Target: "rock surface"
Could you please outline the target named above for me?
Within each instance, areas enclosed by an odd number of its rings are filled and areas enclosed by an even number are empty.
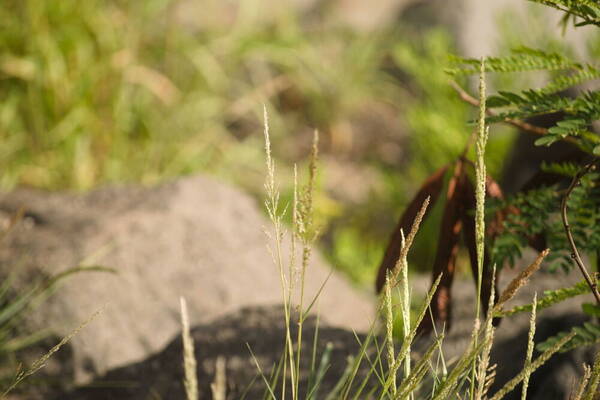
[[[249,350],[251,349],[265,375],[269,377],[275,364],[283,353],[285,332],[283,323],[284,317],[281,306],[244,309],[223,318],[198,326],[192,330],[198,367],[199,390],[201,399],[212,399],[210,385],[215,379],[215,366],[218,358],[223,357],[226,367],[227,399],[240,399],[244,392],[247,399],[262,399],[266,387]],[[186,399],[183,383],[182,350],[181,338],[176,338],[163,351],[141,362],[113,370],[87,387],[83,387],[67,395],[61,394],[55,400],[115,400],[120,399],[141,400],[158,396],[162,399]],[[328,369],[316,398],[322,398],[332,390],[344,371],[347,357],[357,353],[359,346],[353,333],[347,330],[335,328],[319,323],[317,354],[321,355],[329,342],[331,347],[331,359],[335,361]],[[316,318],[312,317],[306,320],[303,338],[302,377],[300,385],[300,398],[306,398],[307,373],[311,360],[311,352],[315,330]],[[293,325],[292,336],[296,336],[297,329]],[[276,391],[278,399],[281,388]],[[318,357],[317,366],[322,358]],[[362,372],[357,380],[362,378]]]
[[[227,399],[237,399],[248,388],[246,399],[262,398],[265,388],[246,345],[248,342],[266,375],[278,361],[283,351],[284,328],[281,307],[246,309],[197,327],[192,332],[196,347],[201,398],[212,399],[209,383],[215,380],[215,364],[220,356],[226,361]],[[77,400],[148,399],[152,394],[164,399],[184,400],[181,339],[176,337],[165,349],[141,362],[112,370],[89,385],[78,389],[67,395],[61,394],[60,399]],[[592,364],[595,349],[588,348],[557,355],[531,376],[527,398],[533,400],[568,399],[574,384],[582,375],[583,363]],[[492,394],[521,371],[526,348],[530,316],[523,314],[504,320],[496,332],[491,364],[497,364],[495,383],[491,389]],[[469,340],[473,322],[473,284],[464,278],[456,281],[454,286],[455,316],[453,327],[444,340],[444,356],[449,366],[462,354]],[[331,364],[324,377],[319,398],[323,398],[337,383],[347,365],[348,356],[357,354],[358,345],[352,332],[320,324],[317,357],[319,361],[327,342],[332,342]],[[540,310],[538,317],[536,343],[584,321],[577,311],[577,301],[573,300],[552,309]],[[529,285],[521,290],[514,303],[529,302],[534,292],[567,284],[562,276],[538,274]],[[309,350],[312,346],[315,318],[308,318],[302,347]],[[414,344],[412,356],[415,364],[430,341],[424,338]],[[304,352],[301,388],[306,389],[310,358],[308,352]],[[422,291],[430,284],[426,276],[413,277],[415,291]],[[364,362],[359,370],[357,382],[368,372],[368,363]],[[520,399],[520,387],[516,388],[505,399]],[[508,271],[502,279],[504,285],[516,271]],[[573,281],[579,278],[575,275],[565,279]],[[364,341],[364,335],[358,335],[359,340]],[[372,380],[369,385],[378,385]],[[360,398],[368,398],[365,393]]]
[[[8,275],[17,265],[21,286],[41,276],[52,276],[77,265],[99,265],[114,268],[117,273],[83,272],[68,277],[53,295],[27,318],[31,328],[50,327],[57,337],[63,337],[101,308],[101,314],[73,338],[65,354],[70,354],[73,377],[79,383],[115,367],[141,360],[163,348],[180,331],[179,296],[186,298],[192,324],[200,324],[248,306],[281,303],[280,276],[266,247],[267,239],[261,229],[269,224],[252,199],[235,189],[202,176],[195,176],[153,188],[127,186],[106,188],[83,195],[50,193],[23,189],[0,195],[0,209],[6,218],[23,206],[27,217],[4,239],[0,253],[0,278]],[[318,306],[330,325],[360,330],[368,326],[374,312],[371,297],[354,290],[345,279],[336,274],[331,274]],[[332,271],[316,253],[306,277],[306,297],[311,300]],[[56,371],[65,379],[67,370]]]

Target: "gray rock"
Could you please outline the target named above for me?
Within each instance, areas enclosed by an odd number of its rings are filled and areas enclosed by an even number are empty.
[[[195,354],[198,361],[198,376],[200,399],[212,399],[210,384],[214,382],[216,360],[220,357],[226,361],[227,399],[239,399],[245,393],[246,399],[262,399],[266,387],[250,352],[250,348],[264,373],[268,378],[283,353],[285,333],[283,312],[281,306],[247,308],[227,316],[196,327],[191,331],[195,346]],[[63,400],[113,400],[121,399],[140,400],[157,397],[163,399],[182,400],[186,398],[183,385],[182,344],[178,336],[165,349],[143,361],[113,370],[89,385],[78,389],[67,395],[61,394],[57,398]],[[324,376],[317,398],[323,398],[331,391],[342,376],[347,364],[347,357],[357,353],[359,346],[356,338],[364,339],[363,335],[356,336],[348,330],[334,328],[319,322],[317,353],[317,366],[321,361],[321,356],[328,342],[331,347],[331,363]],[[300,398],[305,398],[309,374],[316,320],[313,316],[306,319],[303,340],[303,352],[301,367]],[[365,376],[363,368],[356,379],[357,383]],[[296,324],[292,328],[292,336],[296,337]],[[281,386],[274,390],[279,398]],[[291,397],[288,389],[287,398]]]
[[[23,206],[27,216],[4,241],[0,253],[0,277],[5,277],[15,266],[19,268],[18,288],[42,276],[51,276],[78,265],[101,265],[114,268],[118,273],[86,272],[69,276],[49,299],[27,316],[27,324],[33,329],[49,327],[57,337],[64,337],[96,311],[103,308],[100,315],[72,339],[68,353],[75,382],[81,383],[110,369],[143,359],[163,348],[180,330],[179,296],[187,298],[192,325],[205,322],[247,306],[275,304],[282,301],[280,276],[266,248],[267,239],[261,229],[269,224],[248,196],[226,185],[201,176],[196,176],[153,188],[116,186],[81,195],[44,192],[24,189],[0,195],[0,208],[6,217]],[[330,325],[360,330],[368,326],[373,313],[373,299],[351,287],[345,279],[334,273],[330,277],[317,305]],[[306,298],[312,299],[331,271],[316,251],[306,279]],[[65,368],[60,376],[66,380]]]
[[[265,386],[247,346],[252,349],[264,373],[268,376],[283,354],[284,318],[281,306],[248,308],[196,327],[192,331],[198,363],[198,377],[201,399],[211,399],[210,384],[215,378],[215,367],[218,357],[226,361],[227,399],[238,399],[244,392],[249,400],[263,398]],[[177,337],[167,347],[143,361],[109,371],[91,384],[58,396],[57,399],[79,400],[146,399],[155,396],[165,399],[184,400],[181,338]],[[591,364],[594,349],[582,349],[557,355],[531,376],[528,399],[568,399],[573,383],[581,376],[583,362]],[[504,320],[497,332],[491,362],[497,364],[495,384],[491,389],[492,394],[521,371],[527,344],[528,316]],[[320,323],[316,359],[320,361],[327,343],[331,343],[330,365],[323,379],[319,398],[324,398],[338,382],[348,364],[348,357],[357,354],[359,347],[355,338],[365,341],[365,335],[356,335],[347,330],[334,328]],[[469,340],[473,322],[473,289],[471,281],[457,280],[455,289],[456,317],[452,330],[444,340],[444,355],[449,367],[462,354]],[[539,312],[536,338],[538,342],[560,331],[582,322],[582,316],[574,313],[573,304]],[[517,301],[526,300],[533,291],[546,289],[553,277],[540,275],[520,295]],[[310,370],[310,351],[304,351],[301,366],[300,398],[304,398]],[[314,317],[308,317],[303,337],[303,349],[312,349],[316,321]],[[414,344],[412,356],[415,364],[431,341],[427,338],[422,338]],[[365,360],[359,369],[353,388],[356,389],[369,370],[369,363]],[[413,279],[415,289],[425,288],[429,282],[425,276],[418,276]],[[370,388],[381,388],[375,379],[368,381],[367,388],[359,398],[366,398]],[[521,398],[519,386],[506,399]],[[371,347],[370,356],[373,361],[375,348]],[[292,337],[296,336],[296,327],[292,325]],[[377,338],[381,348],[382,338]],[[387,367],[384,359],[383,368]]]

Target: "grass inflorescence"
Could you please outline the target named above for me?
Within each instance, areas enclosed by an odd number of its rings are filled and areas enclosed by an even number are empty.
[[[360,341],[360,349],[349,361],[346,371],[335,386],[334,393],[330,393],[324,398],[423,399],[447,399],[458,395],[479,400],[488,398],[499,400],[522,382],[522,399],[526,398],[529,376],[571,339],[572,335],[561,339],[534,360],[533,355],[536,311],[534,307],[530,321],[530,335],[523,370],[493,394],[489,393],[497,365],[489,365],[495,330],[492,319],[502,312],[502,308],[527,282],[529,278],[540,266],[548,251],[542,252],[536,260],[513,280],[503,292],[498,295],[492,291],[484,320],[480,321],[478,311],[474,321],[471,341],[462,356],[453,363],[442,362],[443,368],[433,361],[436,355],[442,358],[444,334],[436,334],[420,359],[413,365],[411,350],[419,326],[424,318],[429,318],[428,309],[441,277],[434,283],[415,316],[410,312],[411,302],[407,255],[418,231],[420,223],[428,205],[428,198],[419,211],[407,236],[401,231],[402,245],[399,258],[394,268],[388,271],[378,308],[378,315],[383,321],[382,327],[374,323],[364,339]],[[302,323],[307,313],[303,308],[306,303],[302,289],[297,300],[292,294],[294,284],[302,286],[307,273],[309,273],[310,249],[316,237],[315,228],[311,226],[312,199],[316,172],[316,140],[314,141],[309,170],[309,179],[306,188],[298,189],[298,178],[296,173],[293,205],[292,252],[300,241],[302,247],[300,266],[295,266],[296,259],[291,256],[289,268],[285,268],[282,250],[284,236],[281,218],[288,208],[280,204],[275,181],[275,166],[271,155],[268,120],[265,110],[265,145],[267,157],[266,205],[275,233],[269,237],[275,242],[272,251],[281,279],[286,332],[282,371],[277,377],[280,383],[269,381],[263,374],[263,381],[268,385],[267,398],[282,399],[289,395],[294,400],[301,398],[301,393],[308,393],[310,398],[320,391],[315,382],[320,382],[327,369],[324,363],[340,361],[331,359],[327,349],[318,366],[314,360],[318,359],[316,341],[312,351],[312,362],[308,372],[301,367]],[[484,243],[483,208],[486,176],[484,154],[487,131],[484,120],[485,110],[482,105],[479,133],[476,144],[477,154],[477,192],[476,224],[480,282]],[[399,346],[394,343],[393,322],[395,310],[399,310],[404,325]],[[586,386],[595,384],[595,375],[589,371],[580,386],[579,392],[583,394]],[[303,389],[300,387],[301,375],[307,373],[320,379],[308,381],[314,386]],[[482,98],[486,95],[482,61],[480,84]],[[291,324],[297,324],[299,331],[295,342],[291,334]],[[298,320],[293,320],[293,308],[299,311]],[[318,301],[319,292],[308,308]],[[294,277],[299,275],[300,281],[296,283]],[[475,312],[481,308],[477,303]],[[328,290],[325,284],[322,290]]]

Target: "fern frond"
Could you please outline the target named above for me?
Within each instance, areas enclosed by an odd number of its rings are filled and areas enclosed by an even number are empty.
[[[564,177],[573,178],[579,171],[581,167],[573,162],[552,163],[542,162],[541,166],[541,170],[544,172],[564,176]]]
[[[512,50],[510,56],[502,57],[489,57],[485,59],[485,72],[518,72],[538,70],[556,71],[559,70],[580,70],[584,67],[579,63],[557,53],[552,53],[526,47],[520,47]],[[451,56],[450,60],[452,64],[458,65],[457,67],[448,69],[447,72],[453,75],[467,75],[479,73],[480,59],[464,58]]]
[[[496,116],[488,118],[489,122],[497,122],[502,121],[506,118],[526,118],[535,115],[546,114],[561,111],[573,116],[591,121],[597,119],[600,115],[600,94],[596,91],[587,91],[575,98],[566,98],[553,93],[547,93],[542,90],[530,89],[517,93],[513,92],[501,91],[496,95],[488,97],[486,101],[486,105],[491,108],[504,107],[512,106],[517,108],[508,112],[501,113]]]
[[[562,91],[570,87],[576,86],[588,81],[600,78],[600,70],[590,64],[586,64],[581,70],[569,75],[562,74],[555,77],[543,88],[540,90],[544,93],[554,93]]]
[[[584,280],[572,286],[550,291],[544,291],[544,296],[537,301],[536,304],[537,311],[551,306],[573,297],[590,292],[589,284]],[[509,310],[498,312],[495,316],[499,317],[502,316],[509,316],[523,312],[531,312],[533,309],[533,304],[525,304],[527,305],[517,306]]]
[[[539,351],[545,351],[569,335],[575,335],[558,350],[563,353],[578,347],[589,346],[594,344],[600,342],[600,325],[590,322],[586,322],[581,326],[577,326],[573,328],[568,332],[562,332],[557,335],[550,338],[543,342],[538,344],[535,348]]]
[[[576,26],[591,25],[589,24],[600,26],[600,5],[598,1],[590,0],[529,0],[531,1],[549,6],[562,11],[569,15],[573,15],[583,20],[584,21],[575,24]]]

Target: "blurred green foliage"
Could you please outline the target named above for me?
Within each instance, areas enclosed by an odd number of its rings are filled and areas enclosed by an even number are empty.
[[[262,103],[269,109],[274,154],[278,159],[280,181],[291,183],[293,164],[307,157],[313,128],[321,131],[323,193],[316,199],[316,213],[323,232],[322,246],[331,262],[360,282],[370,281],[403,206],[428,174],[445,162],[452,160],[462,149],[471,130],[464,123],[474,115],[450,87],[442,65],[454,48],[448,34],[440,30],[414,32],[392,27],[369,33],[354,31],[339,25],[326,13],[316,16],[298,16],[283,7],[269,20],[254,12],[259,2],[247,1],[232,21],[191,24],[181,20],[180,0],[152,0],[134,3],[116,0],[74,1],[6,0],[0,11],[0,93],[1,187],[8,188],[21,184],[44,188],[86,190],[107,182],[128,181],[148,184],[201,170],[240,186],[257,197],[261,196],[264,167],[262,148]],[[435,213],[422,232],[411,258],[418,269],[430,268],[437,227]],[[328,191],[328,180],[348,166],[367,173],[362,179],[349,174],[347,181],[334,186],[364,187],[362,195],[355,201]],[[490,171],[497,172],[511,135],[501,135],[490,142]],[[282,187],[283,197],[291,197],[291,187]]]

